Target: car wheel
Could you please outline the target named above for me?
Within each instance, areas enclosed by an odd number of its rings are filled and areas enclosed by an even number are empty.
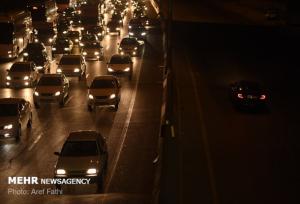
[[[19,141],[21,137],[21,125],[19,125],[16,135],[16,139],[15,137],[16,141]]]
[[[93,109],[92,105],[88,105],[88,111],[92,112],[93,110]]]
[[[27,128],[31,128],[32,126],[32,114],[31,112],[30,117],[27,123]]]
[[[117,102],[114,106],[114,111],[117,111],[118,110],[119,102]]]
[[[59,104],[61,107],[64,107],[65,103],[65,97],[62,97],[62,98]]]
[[[36,102],[34,102],[35,109],[36,108],[40,108],[40,105]]]

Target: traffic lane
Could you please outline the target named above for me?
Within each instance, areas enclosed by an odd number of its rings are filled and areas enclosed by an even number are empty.
[[[289,171],[296,167],[293,155],[300,153],[293,148],[291,141],[295,141],[297,132],[288,132],[289,126],[287,119],[290,105],[297,105],[289,98],[285,97],[293,71],[295,72],[287,60],[288,54],[283,43],[276,41],[276,52],[270,42],[282,37],[282,32],[276,32],[276,27],[271,34],[269,29],[253,27],[216,25],[204,25],[197,26],[192,32],[196,30],[200,37],[187,43],[185,52],[188,59],[183,62],[189,64],[194,72],[197,83],[197,88],[201,101],[205,126],[207,130],[217,188],[220,198],[220,202],[230,202],[234,201],[246,203],[262,203],[267,200],[276,203],[289,200],[293,195],[296,183],[287,183],[291,178],[296,177],[295,171]],[[242,79],[254,79],[261,82],[270,88],[271,105],[269,113],[255,114],[245,114],[235,110],[229,100],[228,93],[228,84],[233,81]],[[289,185],[286,189],[282,189],[283,184]],[[176,52],[182,52],[182,48],[177,48]],[[230,193],[227,190],[230,183]]]
[[[152,194],[156,167],[153,161],[157,156],[158,137],[160,129],[160,116],[162,93],[162,71],[159,66],[163,56],[161,52],[157,53],[153,47],[161,47],[161,35],[153,35],[148,37],[154,42],[151,46],[146,44],[140,71],[135,103],[132,106],[132,113],[129,125],[127,130],[126,138],[123,140],[124,144],[121,150],[117,165],[107,188],[107,192],[121,192],[145,195]],[[150,200],[146,200],[143,202],[147,202]]]

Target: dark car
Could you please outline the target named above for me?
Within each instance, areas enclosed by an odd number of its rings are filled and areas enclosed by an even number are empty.
[[[65,37],[58,36],[55,41],[52,47],[52,56],[54,56],[56,54],[70,54],[72,50],[73,46],[73,44],[71,40]]]
[[[133,72],[133,61],[132,61],[130,56],[128,55],[124,55],[116,54],[111,57],[109,62],[107,64],[107,70],[109,74],[126,74],[130,80],[131,80]]]
[[[99,40],[102,40],[103,39],[105,35],[105,31],[103,27],[101,26],[94,26],[84,31],[88,34],[92,34],[97,36]]]
[[[141,54],[142,45],[145,43],[143,41],[139,42],[136,38],[132,38],[126,37],[122,39],[118,49],[120,54],[122,55],[127,54],[131,56],[140,56]]]
[[[23,131],[27,128],[31,128],[32,124],[32,113],[31,106],[30,102],[25,100],[21,98],[1,98],[0,101],[0,141],[5,140],[11,140],[9,139],[19,140],[21,136]]]
[[[230,95],[231,99],[235,105],[239,108],[252,108],[265,107],[266,104],[268,100],[268,97],[265,90],[261,87],[258,83],[250,81],[246,81],[242,80],[244,81],[240,81],[230,84]]]
[[[28,43],[26,47],[23,52],[23,59],[26,61],[27,60],[29,56],[36,55],[37,53],[41,54],[43,53],[47,53],[46,50],[46,48],[43,43],[39,42],[31,42],[33,43]]]
[[[117,21],[109,21],[107,24],[106,33],[109,34],[116,34],[120,35],[121,31],[119,22]]]
[[[85,35],[84,33],[80,39],[80,43],[79,43],[81,47],[84,47],[85,44],[92,43],[100,43],[100,41],[98,37],[97,36],[97,35],[89,33],[85,33]]]
[[[56,27],[57,31],[57,34],[60,35],[66,35],[70,29],[70,26],[69,21],[64,20],[60,22],[59,22]]]
[[[135,37],[139,39],[145,39],[147,34],[146,28],[143,26],[132,26],[130,30],[129,31],[129,36],[131,37]]]
[[[81,33],[78,31],[68,31],[67,38],[70,38],[68,39],[72,40],[73,44],[79,44],[80,39],[81,37]]]
[[[34,29],[34,34],[35,39],[36,39],[41,42],[45,44],[43,45],[50,46],[51,46],[56,37],[55,30],[54,32],[53,25],[50,23],[46,23],[42,25],[40,25]]]
[[[54,176],[57,178],[90,178],[92,183],[97,183],[97,191],[100,192],[103,190],[104,177],[107,170],[108,158],[108,154],[106,141],[104,137],[99,133],[95,131],[79,131],[75,132],[71,132],[68,137],[63,146],[61,152],[54,152],[59,157],[55,166]],[[60,189],[62,187],[59,185],[55,186]]]

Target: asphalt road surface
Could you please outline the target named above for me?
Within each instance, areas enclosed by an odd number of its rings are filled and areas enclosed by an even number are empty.
[[[297,50],[299,46],[299,29],[287,26],[261,26],[261,22],[250,25],[244,25],[238,17],[231,14],[222,21],[192,23],[182,22],[174,22],[172,26],[172,68],[171,72],[173,89],[171,97],[174,112],[168,117],[175,130],[167,132],[165,139],[164,162],[162,176],[162,190],[161,203],[195,203],[234,204],[299,203],[299,134],[299,93],[297,84],[299,73],[299,58]],[[267,87],[270,97],[267,111],[255,113],[249,113],[241,112],[235,109],[229,99],[228,91],[229,83],[243,79],[256,81]],[[226,13],[221,13],[222,17],[226,17]],[[199,16],[203,15],[199,9]]]
[[[127,26],[129,15],[121,32],[121,37],[115,36],[106,36],[102,43],[104,49],[105,61],[87,61],[87,80],[80,81],[76,78],[70,78],[70,95],[64,108],[60,108],[57,104],[42,104],[40,109],[33,109],[33,129],[23,134],[20,143],[1,143],[0,148],[0,160],[1,168],[0,187],[1,203],[65,203],[69,202],[84,203],[117,203],[121,202],[138,203],[151,203],[155,171],[155,166],[152,161],[157,155],[157,146],[160,121],[160,112],[162,88],[162,71],[159,67],[161,60],[161,34],[157,28],[149,30],[142,57],[134,57],[133,80],[129,81],[126,77],[120,78],[121,84],[121,100],[118,112],[103,108],[89,113],[87,109],[87,86],[96,75],[106,75],[106,63],[110,56],[117,53],[117,44],[123,36],[128,35]],[[107,139],[109,155],[108,170],[105,181],[103,194],[96,194],[96,185],[63,187],[63,195],[20,195],[9,193],[7,189],[24,190],[49,188],[54,189],[54,185],[8,185],[8,176],[36,176],[40,178],[54,178],[54,168],[57,158],[53,153],[60,150],[70,131],[77,130],[97,130]],[[29,100],[33,105],[33,89],[29,88],[21,89],[13,89],[5,88],[6,69],[10,67],[13,62],[1,62],[0,67],[1,84],[0,97],[22,97]],[[51,74],[56,72],[56,60],[51,63]],[[150,7],[150,15],[153,19],[156,15]],[[78,48],[74,48],[73,53],[78,53]]]

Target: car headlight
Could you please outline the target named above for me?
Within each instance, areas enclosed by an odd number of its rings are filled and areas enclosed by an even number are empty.
[[[96,174],[97,173],[97,169],[95,168],[91,168],[87,170],[86,173],[89,174]]]
[[[39,42],[39,40],[38,39],[34,39],[34,42]]]
[[[123,70],[126,72],[130,71],[130,67],[128,67]]]
[[[37,66],[36,68],[39,70],[43,69],[43,66]]]
[[[51,49],[54,51],[56,51],[56,48],[54,47]]]
[[[111,29],[107,28],[107,32],[111,31],[109,30]]]
[[[27,54],[29,53],[25,52],[24,51],[23,56],[27,57],[29,55]]]
[[[54,39],[50,38],[49,37],[48,42],[52,43],[54,41],[52,40]]]
[[[9,76],[6,77],[7,80],[11,80],[11,77]]]
[[[24,79],[25,80],[29,80],[29,76],[24,76],[23,80]]]
[[[129,26],[129,29],[133,28],[131,27],[133,26]]]
[[[94,96],[91,94],[89,94],[88,98],[89,96],[89,99],[94,99]]]
[[[134,33],[133,32],[129,32],[129,35],[134,35]]]
[[[75,72],[77,73],[81,71],[80,70],[79,68],[75,68],[74,71]]]
[[[58,68],[56,72],[58,73],[62,73],[62,69],[60,68]]]
[[[7,124],[9,125],[5,125],[3,129],[8,130],[12,129],[13,127],[13,125],[11,124]]]
[[[87,52],[85,50],[82,54],[85,56],[86,54],[87,56]]]
[[[80,46],[84,46],[84,44],[83,43],[79,43]]]
[[[75,39],[75,42],[79,42],[79,40],[77,39]]]
[[[119,47],[119,50],[122,50],[122,47]]]
[[[102,36],[102,34],[100,33],[96,34],[99,36]]]
[[[119,31],[120,29],[121,28],[117,28],[115,29]]]
[[[95,51],[97,52],[94,52],[94,55],[99,55],[99,52]]]
[[[108,68],[109,73],[110,72],[111,72],[115,71],[111,68]]]
[[[67,32],[68,31],[63,31],[63,34],[66,34]]]
[[[62,93],[59,91],[58,91],[53,95],[58,96]]]
[[[119,20],[119,23],[122,23],[122,20]]]
[[[137,50],[138,48],[139,47],[135,47],[134,50]]]
[[[56,172],[57,175],[65,175],[66,173],[67,172],[63,169],[57,169]]]
[[[69,51],[71,49],[67,48],[64,48],[65,51]]]
[[[34,93],[35,96],[39,96],[39,94],[36,90]]]
[[[144,36],[146,35],[146,32],[142,32],[141,35]]]
[[[113,99],[117,96],[115,94],[111,94],[109,97],[111,99]]]

